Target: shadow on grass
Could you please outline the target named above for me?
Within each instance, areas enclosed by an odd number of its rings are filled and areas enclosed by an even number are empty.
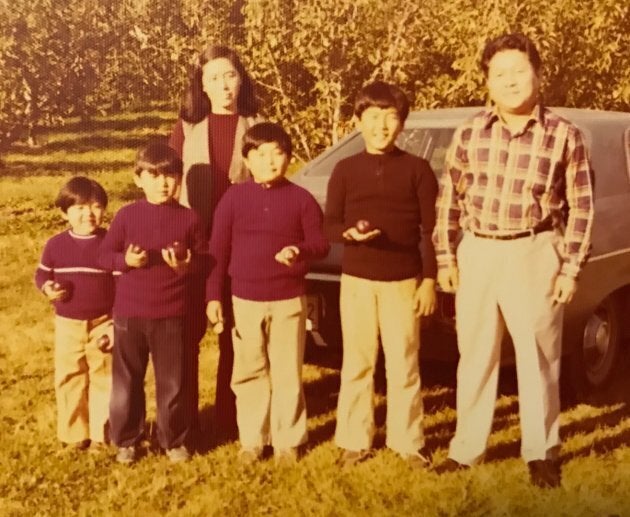
[[[590,433],[599,428],[614,428],[624,420],[630,417],[630,408],[624,405],[612,411],[595,416],[573,421],[565,425],[561,426],[560,433],[562,439],[565,440],[573,435]]]
[[[228,440],[224,440],[219,443],[219,438],[217,435],[215,407],[213,404],[205,404],[199,412],[198,421],[198,427],[193,431],[193,435],[191,441],[194,450],[199,454],[206,454],[219,445],[224,443],[228,443]]]
[[[586,435],[597,430],[612,430],[630,417],[630,409],[626,404],[610,412],[573,421],[560,427],[561,443],[576,435]],[[630,430],[626,429],[614,434],[599,438],[594,438],[592,442],[578,449],[561,454],[562,461],[567,461],[574,458],[588,456],[593,453],[604,454],[622,446],[626,446],[630,441]],[[519,458],[521,442],[519,438],[508,442],[501,443],[488,449],[485,461],[498,461],[510,458]],[[518,404],[516,400],[510,406],[514,414],[518,414]],[[492,432],[498,432],[502,427],[495,419],[495,424]]]
[[[69,122],[57,129],[63,132],[77,132],[75,133],[105,130],[130,131],[137,129],[145,129],[149,127],[159,127],[164,124],[175,123],[176,118],[175,113],[172,118],[167,118],[151,115],[139,115],[131,119],[116,119],[114,118],[105,120],[99,119],[82,122],[81,121]]]
[[[145,144],[149,140],[154,138],[163,140],[167,143],[167,136],[163,134],[148,135],[145,137],[137,137],[106,135],[99,136],[85,134],[69,140],[49,142],[40,146],[32,147],[22,147],[17,149],[21,155],[32,156],[40,156],[50,152],[54,152],[65,151],[69,153],[82,153],[98,151],[109,152],[131,149],[136,149]]]
[[[621,447],[627,447],[630,442],[630,429],[623,429],[618,432],[608,436],[594,439],[591,443],[580,448],[561,454],[561,461],[566,462],[581,457],[587,457],[594,454],[599,455],[605,455]]]
[[[123,169],[128,169],[131,173],[132,165],[129,161],[114,160],[101,163],[87,162],[89,163],[66,161],[54,163],[34,164],[24,161],[18,161],[7,164],[4,168],[0,168],[0,176],[10,178],[20,178],[38,176],[59,176],[68,174],[88,176],[97,171],[103,173],[113,173]]]

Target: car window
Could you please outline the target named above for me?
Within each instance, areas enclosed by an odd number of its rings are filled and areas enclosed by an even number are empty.
[[[303,170],[307,177],[330,177],[337,162],[345,158],[358,153],[364,148],[363,141],[360,137],[358,132],[355,131],[349,135],[327,151]]]
[[[442,174],[446,152],[450,144],[455,128],[407,128],[398,136],[397,145],[408,152],[424,158],[429,162],[434,172],[438,177]]]
[[[396,143],[399,147],[410,153],[423,157],[429,161],[434,172],[438,176],[442,173],[443,165],[447,149],[449,145],[455,128],[415,128],[411,127],[403,130],[399,136]],[[326,177],[331,174],[337,162],[344,158],[360,152],[364,149],[364,143],[359,133],[353,133],[340,142],[338,146],[333,148],[305,173],[311,177]]]

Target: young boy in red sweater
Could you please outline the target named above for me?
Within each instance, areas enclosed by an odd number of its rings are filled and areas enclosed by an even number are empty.
[[[58,195],[55,203],[71,227],[48,240],[35,274],[35,284],[55,307],[55,390],[57,402],[57,434],[60,441],[82,449],[104,443],[107,439],[106,432],[111,384],[112,307],[114,294],[114,282],[111,271],[103,269],[98,262],[99,247],[107,232],[100,227],[108,200],[106,192],[98,182],[84,177],[74,177],[63,186]]]
[[[230,275],[235,325],[233,329],[234,361],[231,385],[236,396],[237,422],[241,444],[240,459],[247,464],[260,459],[265,445],[273,445],[276,462],[295,462],[298,458],[298,447],[306,441],[306,410],[301,375],[304,351],[306,314],[305,293],[305,277],[309,261],[326,255],[330,246],[322,233],[322,212],[314,198],[304,189],[284,178],[292,151],[290,138],[280,126],[272,123],[261,123],[251,127],[243,138],[242,155],[254,179],[232,186],[221,199],[215,213],[209,254],[216,263],[207,281],[207,316],[214,325],[223,321],[221,296],[226,275]]]
[[[123,272],[117,282],[113,311],[115,342],[113,365],[113,379],[110,409],[111,439],[118,447],[117,462],[132,463],[137,459],[137,447],[144,434],[145,405],[144,380],[149,354],[152,358],[156,385],[158,441],[172,462],[186,461],[190,456],[186,446],[192,417],[186,387],[186,353],[184,341],[184,317],[187,310],[191,273],[199,263],[199,256],[207,251],[201,222],[194,211],[179,204],[175,198],[182,176],[182,162],[174,151],[165,144],[151,143],[138,152],[134,181],[144,192],[146,198],[121,208],[116,215],[101,248],[101,263],[106,267]]]

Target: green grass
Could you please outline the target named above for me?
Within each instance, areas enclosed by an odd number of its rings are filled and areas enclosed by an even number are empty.
[[[188,464],[174,465],[152,448],[136,466],[126,467],[114,464],[111,451],[93,454],[62,450],[56,441],[52,359],[52,310],[31,283],[44,241],[64,226],[52,204],[58,188],[73,173],[87,174],[100,181],[111,195],[110,214],[137,195],[130,178],[134,150],[148,135],[168,133],[174,117],[170,112],[155,112],[98,119],[91,128],[74,122],[49,134],[40,148],[32,149],[16,146],[6,157],[0,175],[0,390],[0,516],[27,515],[299,515],[387,515],[456,516],[499,515],[630,516],[630,418],[628,384],[624,380],[604,398],[564,409],[562,416],[563,488],[544,492],[531,486],[519,454],[518,402],[508,378],[502,385],[487,463],[467,472],[440,477],[431,472],[412,471],[383,446],[384,430],[379,428],[375,458],[346,472],[334,467],[337,452],[332,442],[338,381],[338,371],[310,364],[305,369],[310,437],[309,450],[297,467],[277,469],[271,461],[245,468],[236,462],[236,443],[212,447],[211,438],[217,347],[209,333],[203,341],[200,362],[200,400],[207,452],[196,455]],[[435,463],[442,461],[455,426],[453,366],[424,364],[425,430]],[[377,395],[377,419],[383,423],[385,397]],[[153,419],[155,407],[149,395],[149,418]],[[152,379],[149,374],[147,390],[153,394]]]

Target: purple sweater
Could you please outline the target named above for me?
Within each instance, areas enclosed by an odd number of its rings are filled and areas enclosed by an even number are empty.
[[[47,241],[39,264],[35,274],[35,284],[40,291],[46,281],[53,280],[61,284],[68,292],[68,296],[63,300],[54,302],[56,314],[63,317],[80,320],[94,319],[105,314],[111,313],[114,297],[114,282],[111,271],[103,269],[99,263],[99,247],[106,234],[106,230],[98,228],[94,234],[87,236],[79,236],[68,230],[54,236]]]
[[[373,155],[364,151],[339,161],[335,167],[328,184],[324,226],[326,234],[331,241],[344,243],[342,271],[352,276],[379,281],[396,281],[414,277],[420,274],[424,277],[435,278],[437,273],[436,257],[431,237],[435,223],[435,201],[438,189],[436,179],[428,161],[396,148],[390,152],[382,155]],[[342,237],[343,232],[361,219],[366,219],[376,228],[381,229],[381,235],[363,243],[347,241]]]
[[[177,240],[192,251],[192,262],[188,273],[194,271],[199,264],[201,255],[207,253],[206,243],[200,221],[195,212],[175,202],[157,205],[141,200],[121,208],[114,218],[106,238],[102,243],[100,262],[104,267],[123,272],[117,281],[113,313],[117,317],[132,317],[154,319],[185,315],[187,307],[190,274],[178,274],[164,262],[160,251]],[[148,264],[141,268],[130,268],[125,261],[125,253],[131,243],[149,252]]]
[[[215,263],[207,282],[206,300],[221,300],[226,273],[231,277],[231,293],[240,298],[257,301],[272,301],[292,298],[305,294],[305,276],[310,260],[323,257],[328,253],[329,245],[322,232],[322,212],[314,198],[304,189],[283,178],[268,187],[251,181],[231,186],[220,201],[215,212],[210,248],[210,253]],[[291,267],[278,263],[274,258],[277,252],[289,245],[297,246],[300,251],[297,261]]]

